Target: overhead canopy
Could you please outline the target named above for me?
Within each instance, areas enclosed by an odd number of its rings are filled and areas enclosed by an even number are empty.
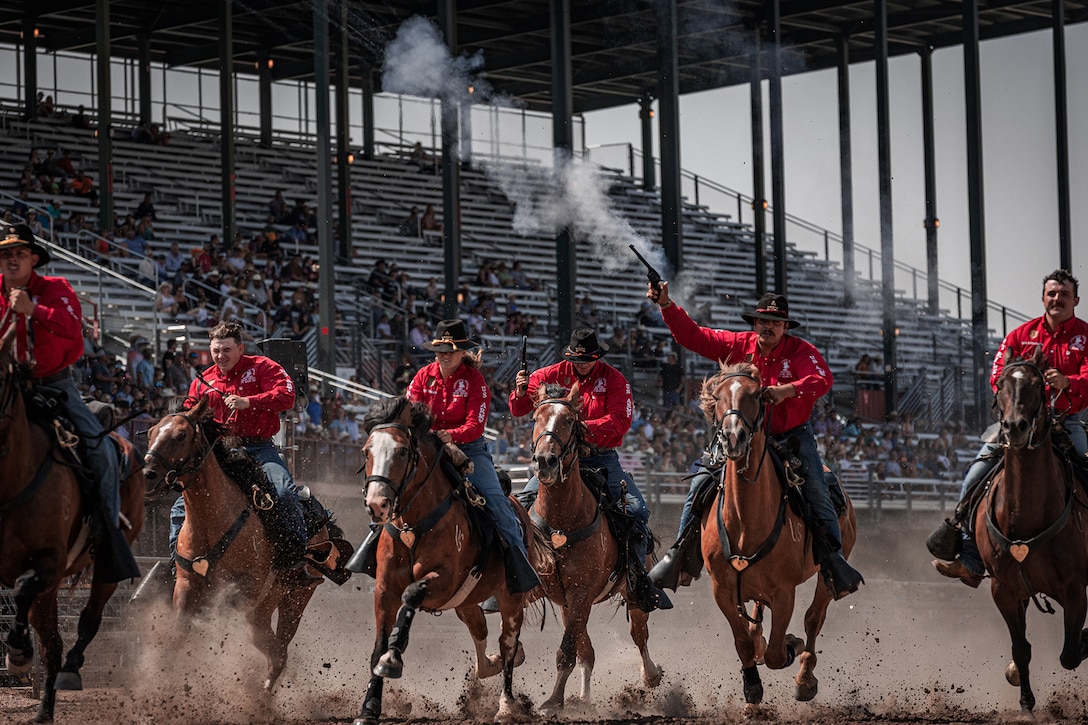
[[[628,104],[656,91],[658,54],[653,0],[570,0],[574,113]],[[532,109],[551,110],[551,61],[549,0],[457,0],[456,35],[462,53],[483,52],[486,79],[498,92],[521,99]],[[680,94],[749,82],[749,52],[752,29],[764,21],[766,1],[756,0],[675,0],[678,7]],[[218,0],[158,2],[151,0],[111,0],[111,53],[116,57],[137,58],[142,37],[149,36],[151,60],[173,66],[218,67]],[[872,0],[780,0],[784,73],[791,74],[836,66],[838,37],[849,37],[851,63],[873,58]],[[273,79],[313,79],[312,4],[306,0],[234,0],[233,51],[236,73],[254,74],[259,54],[265,51],[273,61]],[[93,52],[95,40],[95,0],[9,0],[0,7],[0,42],[19,44],[26,18],[33,18],[40,50]],[[955,0],[888,0],[889,51],[892,56],[913,53],[927,45],[937,48],[962,44],[962,3]],[[434,18],[438,9],[432,0],[387,0],[383,2],[349,2],[352,85],[361,84],[361,67],[379,68],[383,50],[403,21],[416,14]],[[979,11],[980,33],[983,40],[1051,28],[1051,0],[989,0]],[[1088,0],[1065,0],[1067,24],[1088,21]]]

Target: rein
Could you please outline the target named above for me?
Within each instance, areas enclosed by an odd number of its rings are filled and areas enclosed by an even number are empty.
[[[213,450],[214,446],[207,438],[202,427],[192,420],[190,416],[184,413],[172,413],[163,418],[178,417],[186,421],[194,430],[199,437],[201,444],[201,448],[197,456],[189,455],[176,464],[170,462],[152,446],[145,455],[161,464],[167,471],[163,477],[162,482],[170,490],[184,492],[187,487],[181,483],[182,478],[196,473]],[[156,486],[155,492],[159,490],[160,486]]]
[[[553,430],[545,430],[537,438],[532,441],[532,450],[535,454],[538,442],[545,438],[553,438],[560,447],[560,469],[559,476],[560,480],[566,479],[568,465],[565,460],[572,455],[571,465],[573,465],[573,454],[577,454],[578,447],[581,442],[576,431],[566,443]],[[571,402],[563,399],[546,399],[537,404],[538,409],[542,405],[555,404],[564,406],[577,416],[577,409]]]

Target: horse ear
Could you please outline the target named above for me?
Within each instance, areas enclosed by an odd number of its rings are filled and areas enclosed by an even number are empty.
[[[1013,349],[1010,347],[1006,349],[1003,359],[1003,365],[1008,365],[1009,362],[1015,358],[1014,354]]]
[[[199,397],[195,405],[190,408],[189,412],[193,419],[200,419],[208,413],[209,407],[209,399],[207,395],[204,395]]]
[[[567,399],[574,407],[574,408],[580,412],[581,408],[581,404],[580,385],[578,381],[575,381],[572,386],[570,391],[568,394]]]

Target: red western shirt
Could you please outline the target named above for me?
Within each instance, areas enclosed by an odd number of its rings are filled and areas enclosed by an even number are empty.
[[[761,355],[758,344],[759,336],[754,331],[736,332],[699,327],[680,306],[674,303],[662,310],[663,318],[678,344],[707,358],[726,364],[733,364],[749,361],[758,366],[763,386],[794,384],[796,397],[786,399],[772,408],[768,429],[771,435],[779,435],[808,422],[816,402],[832,388],[833,377],[824,359],[815,346],[800,338],[787,334],[768,355]]]
[[[235,366],[224,376],[215,364],[202,373],[207,385],[198,378],[193,380],[189,389],[189,396],[195,398],[207,395],[214,411],[215,420],[226,424],[234,435],[250,438],[270,438],[280,430],[280,413],[292,408],[295,402],[295,389],[291,379],[281,365],[267,357],[255,355],[243,355]],[[224,399],[227,395],[237,395],[249,398],[250,408],[233,412],[225,406]]]
[[[621,372],[604,362],[599,360],[587,377],[579,377],[572,363],[566,360],[538,370],[530,375],[527,394],[516,398],[516,390],[511,393],[509,403],[513,416],[522,416],[531,412],[538,388],[545,383],[559,383],[568,393],[576,380],[579,384],[582,406],[581,415],[587,426],[587,443],[598,448],[619,448],[633,421],[633,398],[631,386]]]
[[[30,318],[33,340],[33,355],[35,363],[32,372],[32,377],[41,378],[55,374],[69,367],[83,355],[84,349],[81,306],[73,289],[66,279],[61,277],[41,276],[33,271],[27,286],[28,292],[36,307]],[[16,336],[14,349],[17,360],[24,361],[28,359],[26,319],[23,315],[13,313],[18,330]],[[7,314],[9,307],[9,284],[4,280],[0,297],[0,315]]]
[[[1055,401],[1056,412],[1079,412],[1088,407],[1088,323],[1075,317],[1069,319],[1052,331],[1047,327],[1044,316],[1029,321],[1016,328],[1005,337],[994,358],[990,381],[994,389],[1004,367],[1005,352],[1010,351],[1016,356],[1030,360],[1040,348],[1046,357],[1045,367],[1053,367],[1069,378],[1069,386]]]
[[[407,390],[406,397],[411,401],[424,403],[431,409],[433,417],[432,431],[447,430],[453,443],[461,444],[473,442],[482,437],[489,412],[491,392],[481,373],[475,368],[462,364],[447,378],[442,377],[438,361],[425,366],[416,373]]]

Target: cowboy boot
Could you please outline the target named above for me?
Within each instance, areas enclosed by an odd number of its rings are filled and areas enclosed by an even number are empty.
[[[382,528],[381,526],[371,526],[367,535],[357,548],[353,555],[344,566],[345,570],[355,573],[362,573],[372,577],[376,577],[377,550]]]
[[[833,598],[838,600],[856,591],[864,581],[862,575],[847,562],[840,549],[828,555],[821,564],[821,575],[825,584],[831,592]]]
[[[952,562],[938,561],[933,561],[934,566],[941,575],[951,578],[958,578],[966,585],[972,588],[977,588],[981,583],[985,575],[985,567],[983,563],[976,543],[973,537],[964,532],[963,537],[963,546],[957,557]]]

